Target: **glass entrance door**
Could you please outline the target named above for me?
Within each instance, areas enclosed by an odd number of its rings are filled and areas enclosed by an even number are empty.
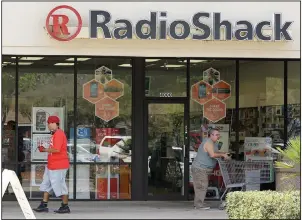
[[[155,199],[159,198],[166,199],[178,199],[176,198],[184,199],[187,193],[188,165],[186,147],[188,143],[187,132],[187,127],[185,117],[186,107],[185,103],[147,103],[148,116],[146,137],[147,135],[148,175],[148,199]]]

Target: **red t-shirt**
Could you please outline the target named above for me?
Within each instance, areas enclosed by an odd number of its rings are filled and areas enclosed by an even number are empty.
[[[49,148],[54,148],[59,150],[59,152],[55,153],[49,153],[48,156],[48,169],[51,170],[68,169],[69,167],[69,160],[67,150],[67,139],[64,132],[60,129],[59,129],[52,135]]]

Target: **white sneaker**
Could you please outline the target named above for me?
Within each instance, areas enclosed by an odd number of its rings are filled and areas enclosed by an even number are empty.
[[[211,208],[208,206],[204,205],[200,207],[194,207],[195,209],[202,210],[208,210]]]

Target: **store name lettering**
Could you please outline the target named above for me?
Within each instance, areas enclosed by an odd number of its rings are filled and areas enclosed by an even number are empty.
[[[206,40],[210,39],[215,40],[219,40],[223,39],[228,41],[233,40],[254,40],[255,37],[263,41],[279,41],[284,40],[289,41],[293,40],[288,30],[294,21],[290,21],[282,22],[282,18],[281,14],[275,13],[273,17],[272,21],[260,21],[255,25],[246,20],[237,21],[234,26],[230,21],[222,19],[221,13],[215,13],[211,14],[206,12],[199,12],[193,15],[191,23],[183,20],[175,20],[167,24],[167,12],[150,12],[150,18],[148,19],[138,20],[134,25],[127,19],[118,19],[113,22],[113,29],[112,26],[112,17],[109,12],[101,10],[92,10],[90,13],[90,31],[89,29],[90,38],[98,38],[99,28],[101,30],[105,39],[133,39],[133,32],[140,39],[167,39],[168,35],[171,39],[182,40],[190,38],[196,40]],[[212,27],[210,27],[204,22],[210,19],[212,19]],[[264,33],[265,30],[271,30],[271,33]],[[224,28],[224,32],[220,32],[222,28]],[[192,29],[196,30],[193,33]]]

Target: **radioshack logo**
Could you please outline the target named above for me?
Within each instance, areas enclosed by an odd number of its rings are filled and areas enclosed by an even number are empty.
[[[245,19],[234,21],[227,20],[220,12],[198,12],[193,15],[190,21],[181,19],[173,20],[168,18],[168,12],[160,11],[150,11],[148,19],[144,19],[133,21],[125,18],[114,20],[109,11],[101,10],[89,10],[89,21],[88,26],[83,28],[80,38],[91,39],[115,39],[119,40],[128,39],[153,40],[171,39],[174,40],[189,40],[221,41],[292,41],[292,39],[290,27],[294,21],[289,21],[283,22],[281,13],[274,13],[272,20],[260,20],[258,23],[254,24]],[[52,38],[61,41],[70,41],[78,36],[82,28],[82,20],[80,14],[72,6],[62,5],[51,10],[46,19],[46,27],[47,31]]]
[[[46,28],[48,33],[55,39],[59,41],[69,41],[73,39],[80,33],[82,26],[82,20],[80,15],[77,10],[70,6],[65,5],[61,5],[61,6],[56,7],[50,11],[46,19]],[[73,21],[77,21],[77,24],[70,24],[71,18]]]

